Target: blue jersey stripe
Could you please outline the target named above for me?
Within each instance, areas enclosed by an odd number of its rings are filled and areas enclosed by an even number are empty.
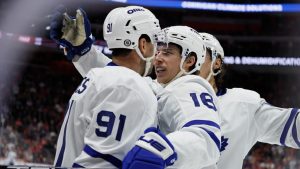
[[[73,163],[72,168],[86,168],[76,163]]]
[[[215,143],[219,151],[220,153],[221,151],[221,144],[219,139],[218,138],[213,132],[202,127],[198,127],[200,128],[207,132],[211,138]]]
[[[122,168],[122,161],[115,157],[111,155],[107,154],[103,154],[99,152],[98,152],[89,146],[87,145],[85,145],[84,150],[84,152],[88,154],[90,156],[94,158],[101,158],[109,162],[116,167],[120,169]]]
[[[194,120],[192,121],[191,121],[185,124],[182,128],[184,127],[188,127],[194,125],[206,125],[218,128],[219,130],[220,128],[220,126],[216,123],[212,121],[206,120]]]
[[[280,139],[280,143],[285,146],[285,142],[287,135],[288,132],[293,121],[294,121],[296,114],[298,110],[298,109],[293,108],[289,117],[285,125],[282,133]]]
[[[300,149],[300,142],[297,135],[297,128],[296,124],[297,120],[296,121],[298,114],[299,116],[299,112],[298,112],[294,119],[295,119],[294,122],[292,130],[292,135],[295,142],[298,146]]]
[[[70,113],[74,100],[72,100],[71,103],[70,102],[67,110],[68,115],[67,120],[64,127],[63,141],[62,146],[60,150],[58,158],[56,162],[55,167],[62,167],[61,165],[63,160],[65,148],[66,138],[66,131],[67,127],[70,114]]]

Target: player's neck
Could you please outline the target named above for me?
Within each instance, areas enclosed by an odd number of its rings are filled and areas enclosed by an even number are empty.
[[[213,88],[216,94],[218,91],[217,85],[216,85],[214,76],[212,76],[209,81],[209,82]]]
[[[112,57],[112,62],[120,66],[122,66],[130,69],[140,74],[142,73],[139,64],[140,66],[140,59],[137,57],[133,55],[127,55],[129,56],[116,57]]]

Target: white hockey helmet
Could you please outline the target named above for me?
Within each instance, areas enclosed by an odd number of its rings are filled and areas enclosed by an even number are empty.
[[[145,8],[138,6],[129,6],[125,7],[121,7],[113,9],[107,16],[104,22],[103,29],[103,34],[106,41],[109,49],[118,48],[135,49],[136,46],[138,46],[138,41],[141,35],[144,34],[148,35],[153,43],[155,42],[155,34],[161,30],[158,19],[154,15],[152,12]]]
[[[215,76],[221,73],[222,69],[219,69],[216,73],[213,69],[213,66],[215,62],[218,57],[219,56],[220,56],[222,61],[224,61],[224,51],[221,45],[217,39],[212,35],[211,34],[202,32],[203,33],[200,33],[207,48],[211,49],[212,55],[211,72],[207,78],[208,81],[210,79],[212,75]]]
[[[146,73],[147,75],[150,68],[153,57],[148,58],[144,58],[140,51],[138,47],[139,39],[142,34],[148,35],[150,39],[152,44],[156,44],[156,34],[161,30],[158,19],[154,15],[152,12],[145,8],[138,6],[128,6],[126,7],[121,7],[113,9],[107,16],[104,22],[103,27],[103,34],[106,41],[109,49],[120,48],[135,49],[138,54],[142,59],[146,61],[145,75]]]
[[[182,55],[180,66],[181,71],[185,74],[191,74],[195,72],[200,69],[205,60],[206,51],[206,47],[205,46],[202,38],[197,31],[190,27],[186,26],[172,26],[164,29],[162,30],[166,33],[164,42],[166,43],[170,43],[170,42],[178,45],[181,46],[182,50],[181,57]],[[188,72],[186,72],[183,68],[183,64],[185,60],[191,53],[192,52],[196,53],[196,61],[194,69],[193,69]]]
[[[212,51],[212,60],[215,60],[219,54],[222,60],[224,59],[224,51],[221,45],[217,39],[212,35],[208,33],[203,32],[199,34],[201,35],[206,46],[208,48]]]

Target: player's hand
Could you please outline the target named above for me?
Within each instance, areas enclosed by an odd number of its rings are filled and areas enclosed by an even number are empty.
[[[63,7],[58,7],[55,11],[52,17],[51,23],[50,36],[56,43],[64,47],[66,56],[68,60],[71,60],[77,55],[81,56],[85,54],[90,50],[93,43],[94,39],[91,33],[91,25],[89,21],[85,12],[81,9],[77,9],[75,18],[68,15]]]
[[[144,136],[143,136],[136,142],[136,146],[135,146],[128,152],[123,161],[123,164],[122,169],[164,169],[165,167],[173,165],[174,163],[177,159],[177,155],[175,151],[173,146],[164,134],[160,132],[157,128],[151,127],[153,128],[148,128],[145,132]]]

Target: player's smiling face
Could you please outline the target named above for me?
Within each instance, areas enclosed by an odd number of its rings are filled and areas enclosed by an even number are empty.
[[[160,84],[161,83],[165,84],[169,82],[179,73],[180,69],[181,56],[181,52],[177,45],[168,43],[170,44],[166,45],[167,44],[162,45],[158,45],[157,52],[157,53],[154,60],[154,64],[155,72],[157,76],[157,80]]]

